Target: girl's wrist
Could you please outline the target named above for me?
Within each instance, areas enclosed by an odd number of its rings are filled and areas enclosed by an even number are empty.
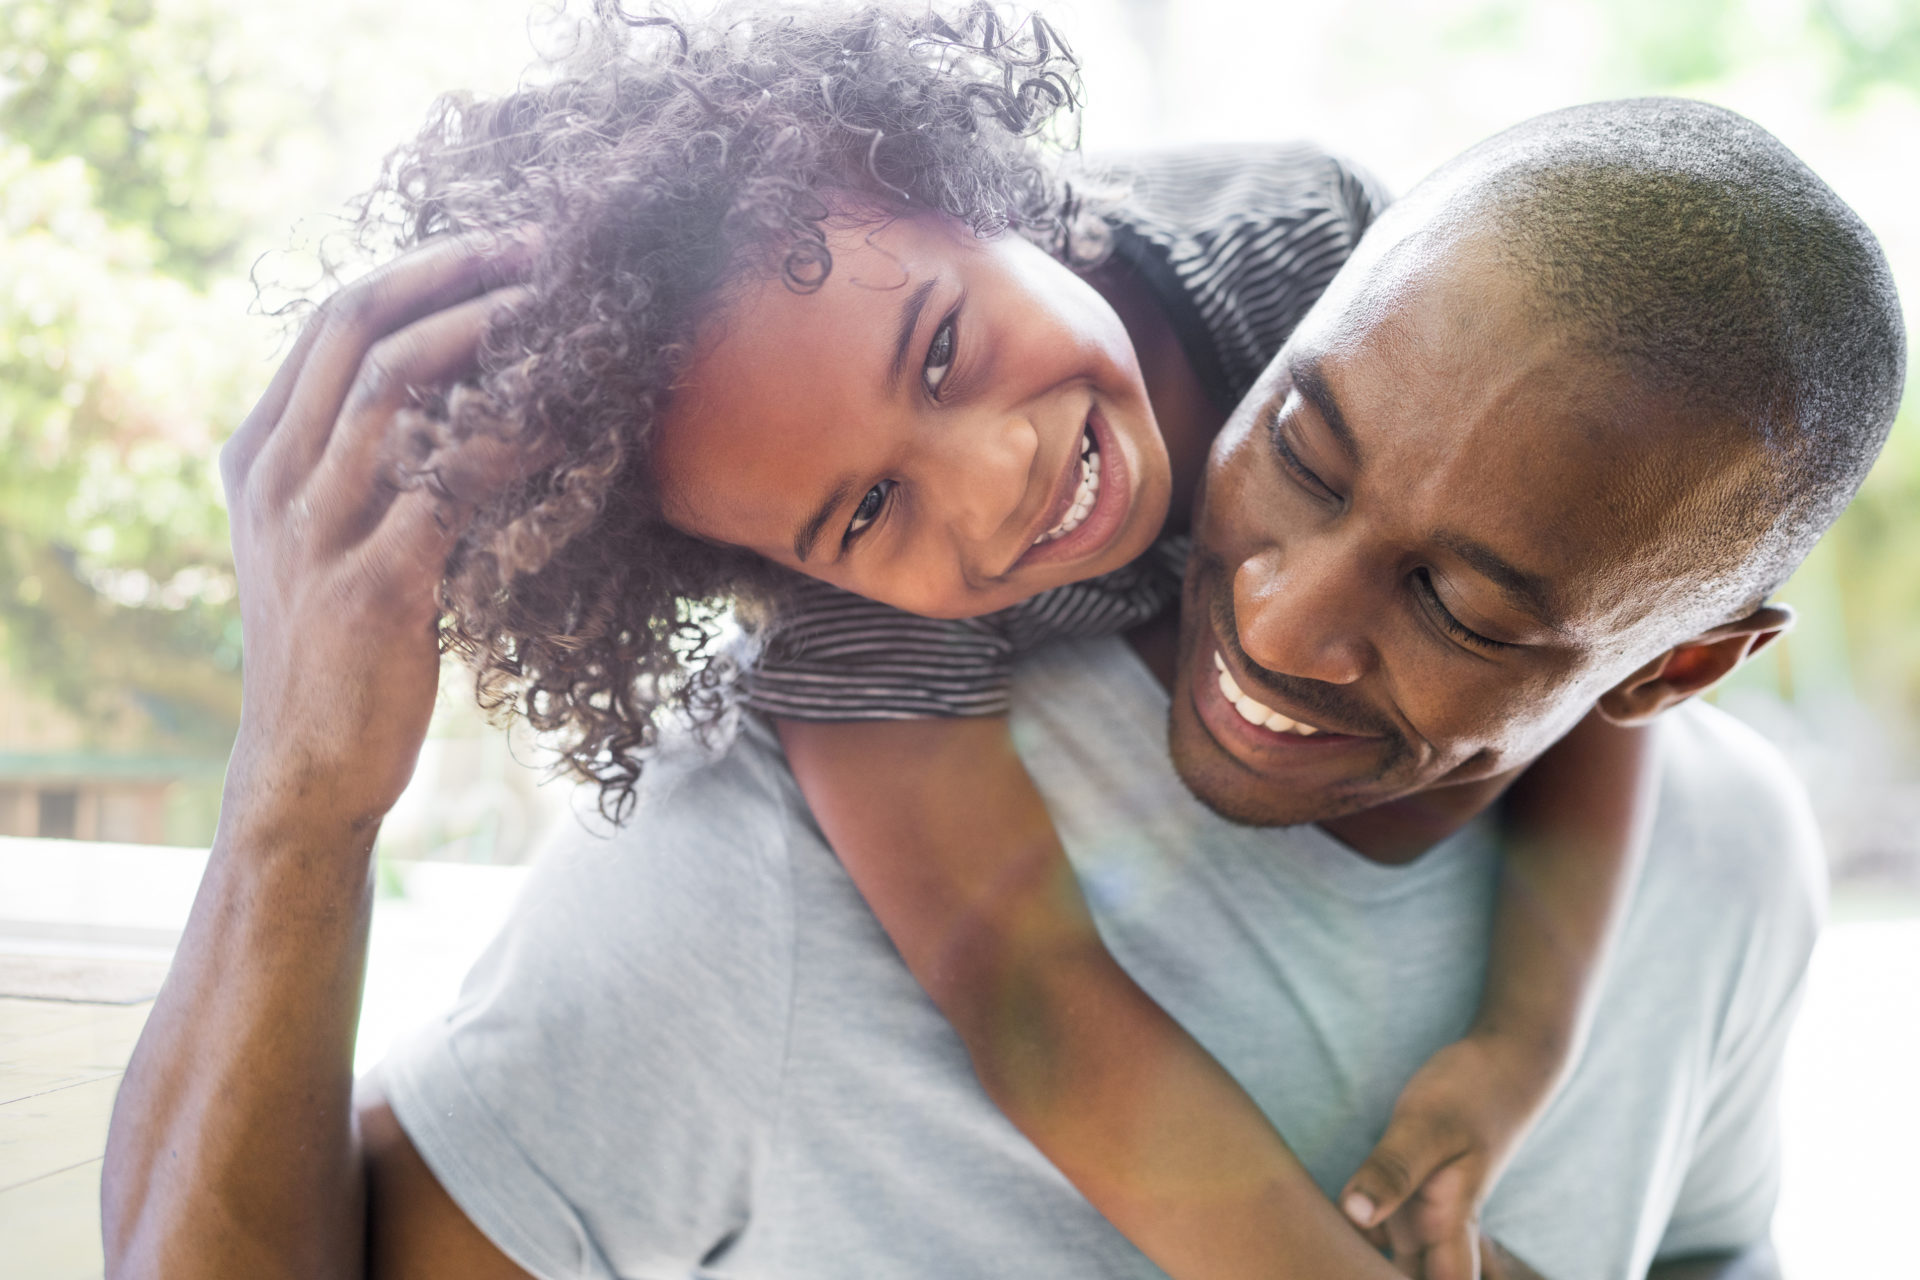
[[[1574,1038],[1572,1029],[1546,1020],[1530,1019],[1500,1021],[1481,1018],[1462,1039],[1479,1046],[1494,1062],[1496,1068],[1517,1078],[1551,1083],[1560,1077],[1573,1056]]]

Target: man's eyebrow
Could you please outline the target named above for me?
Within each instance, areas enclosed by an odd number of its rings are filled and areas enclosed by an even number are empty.
[[[835,486],[823,502],[802,525],[796,533],[793,545],[796,558],[803,563],[807,560],[822,532],[835,513],[850,498],[855,482],[843,478]]]
[[[1435,543],[1462,560],[1492,582],[1512,605],[1553,631],[1564,629],[1559,612],[1553,605],[1553,593],[1546,579],[1540,575],[1520,569],[1480,542],[1458,534],[1444,532],[1434,535]]]
[[[920,318],[926,304],[938,283],[938,276],[922,281],[905,299],[901,308],[894,352],[889,372],[889,387],[896,390],[908,360]]]
[[[1303,359],[1290,362],[1288,372],[1292,385],[1323,420],[1350,464],[1356,468],[1360,465],[1361,455],[1356,439],[1346,423],[1342,412],[1315,359]]]

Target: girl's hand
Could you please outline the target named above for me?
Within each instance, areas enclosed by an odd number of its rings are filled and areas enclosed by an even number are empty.
[[[1478,1209],[1556,1084],[1562,1060],[1501,1036],[1475,1033],[1442,1049],[1416,1072],[1400,1096],[1383,1137],[1340,1194],[1339,1205],[1406,1274],[1433,1280],[1477,1280],[1485,1249],[1478,1233]]]
[[[497,311],[524,295],[508,285],[524,272],[530,255],[527,243],[498,235],[468,235],[432,242],[370,274],[328,301],[308,325],[260,401],[221,453],[244,635],[243,714],[223,802],[222,826],[369,833],[393,804],[412,773],[437,689],[439,586],[451,549],[479,501],[531,464],[514,442],[483,437],[441,442],[412,468],[432,482],[405,484],[397,480],[402,417],[416,406],[416,389],[443,386],[472,371],[479,342]]]

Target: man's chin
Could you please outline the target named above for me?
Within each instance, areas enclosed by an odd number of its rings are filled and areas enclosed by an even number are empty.
[[[1169,725],[1169,754],[1177,775],[1195,798],[1224,820],[1245,827],[1279,827],[1333,821],[1392,800],[1390,796],[1302,790],[1278,787],[1254,774],[1225,752],[1196,724],[1181,724],[1182,717],[1175,716]]]

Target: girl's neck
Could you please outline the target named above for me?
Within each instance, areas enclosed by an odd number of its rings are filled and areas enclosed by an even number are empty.
[[[1187,532],[1193,503],[1209,449],[1227,416],[1209,398],[1154,294],[1141,277],[1124,263],[1115,258],[1088,274],[1087,279],[1118,312],[1138,356],[1149,398],[1169,454],[1173,489],[1165,533],[1174,534]]]

